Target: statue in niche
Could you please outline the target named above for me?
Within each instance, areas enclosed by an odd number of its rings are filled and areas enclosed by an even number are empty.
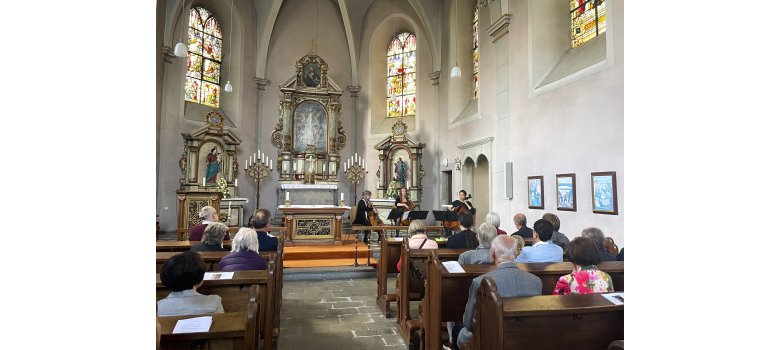
[[[208,183],[215,183],[217,180],[217,176],[220,170],[221,164],[221,154],[222,153],[218,152],[216,145],[211,150],[207,156],[206,178]]]
[[[395,164],[394,169],[395,177],[403,188],[406,186],[408,175],[408,167],[407,163],[403,161],[403,160],[400,156]]]

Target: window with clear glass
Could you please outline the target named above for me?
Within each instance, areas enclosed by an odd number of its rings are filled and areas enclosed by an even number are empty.
[[[606,30],[606,13],[605,0],[570,0],[571,33],[572,45],[572,49],[599,35],[604,34]]]
[[[219,107],[220,89],[220,76],[222,56],[222,37],[221,28],[215,17],[208,11],[200,7],[191,8],[189,20],[187,65],[185,87],[185,100],[210,106],[215,108]]]
[[[403,32],[394,37],[390,43],[387,53],[387,117],[399,117],[412,116],[416,114],[416,37],[412,34],[408,32]]]

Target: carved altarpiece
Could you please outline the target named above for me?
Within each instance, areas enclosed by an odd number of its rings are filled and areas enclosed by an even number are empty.
[[[235,196],[235,180],[238,173],[238,163],[236,157],[236,150],[241,141],[238,137],[229,130],[224,129],[224,117],[215,110],[206,115],[204,126],[192,133],[182,133],[184,140],[183,150],[179,163],[181,173],[180,188],[177,192],[178,206],[178,231],[186,230],[193,225],[200,224],[201,220],[198,216],[201,208],[206,205],[219,209],[223,193],[218,190],[218,179],[225,179],[228,195]]]
[[[340,99],[343,90],[328,77],[328,64],[316,54],[310,53],[296,61],[296,74],[279,87],[284,96],[279,103],[279,120],[272,135],[272,143],[279,150],[276,162],[280,177],[280,183],[337,184],[339,167],[341,159],[339,154],[346,142],[341,120],[341,104]]]
[[[409,198],[417,203],[421,201],[423,191],[422,182],[425,173],[422,163],[422,157],[425,144],[410,138],[407,132],[407,125],[400,120],[393,125],[391,134],[373,147],[379,151],[379,168],[377,172],[377,198],[386,198],[392,192],[391,188],[396,189],[405,183]],[[399,167],[399,158],[403,165]]]

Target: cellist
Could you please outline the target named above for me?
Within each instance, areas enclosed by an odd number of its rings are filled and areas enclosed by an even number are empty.
[[[413,201],[408,199],[407,194],[407,190],[405,187],[401,187],[399,191],[398,197],[396,197],[395,206],[402,209],[404,213],[411,211],[415,209],[415,205]],[[406,219],[402,219],[400,222],[401,225],[406,226],[410,225],[410,220]]]
[[[357,210],[353,224],[367,226],[371,226],[371,223],[368,217],[368,212],[378,213],[377,209],[373,207],[370,200],[372,193],[367,190],[363,191],[361,200],[358,203]],[[366,230],[363,231],[364,235],[363,243],[367,244],[369,243],[370,233],[371,231]],[[380,238],[381,240],[381,233]]]
[[[471,198],[471,195],[467,198],[467,194],[465,190],[460,190],[458,194],[459,199],[452,202],[452,208],[449,210],[455,211],[457,214],[464,210],[468,211],[473,217],[476,213],[476,209],[473,206],[467,199]]]

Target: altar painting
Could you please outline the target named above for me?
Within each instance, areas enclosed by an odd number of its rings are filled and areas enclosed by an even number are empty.
[[[327,152],[326,144],[327,126],[327,114],[325,108],[319,103],[312,101],[306,101],[299,104],[294,113],[294,141],[293,152],[302,153],[306,151],[307,145],[314,145],[317,153],[323,153]]]

